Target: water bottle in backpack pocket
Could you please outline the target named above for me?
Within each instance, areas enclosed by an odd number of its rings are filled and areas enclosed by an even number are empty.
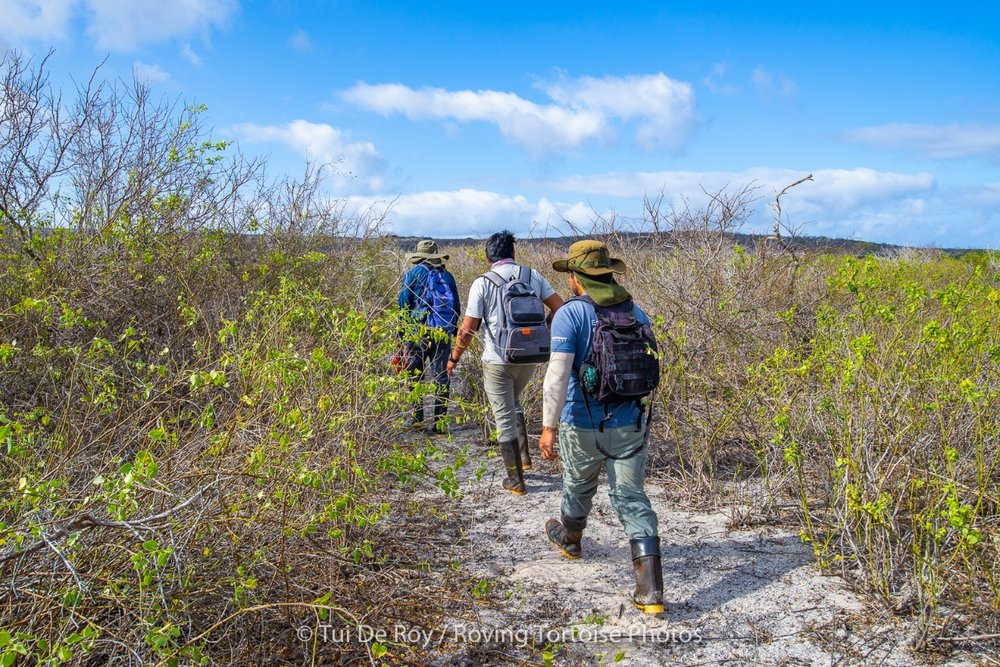
[[[635,314],[635,306],[631,300],[612,306],[598,306],[587,294],[578,298],[594,306],[597,322],[592,335],[590,353],[580,366],[579,379],[589,413],[591,399],[602,406],[603,414],[598,430],[602,433],[609,418],[609,405],[634,402],[638,410],[636,429],[642,429],[643,400],[655,390],[661,378],[655,336],[650,326],[640,321]],[[598,450],[609,459],[621,460],[633,457],[645,446],[645,436],[642,443],[632,451],[622,456],[614,456],[604,450],[599,440],[596,444]],[[652,415],[652,401],[647,414],[647,436],[649,420]]]
[[[483,276],[499,289],[496,305],[498,312],[498,331],[491,331],[497,353],[507,364],[542,363],[548,361],[550,355],[551,337],[546,321],[545,306],[531,285],[531,270],[518,266],[518,273],[508,281],[492,270]]]
[[[597,323],[592,335],[590,354],[580,367],[580,382],[585,394],[603,405],[633,401],[639,402],[653,391],[659,384],[660,371],[655,337],[650,326],[639,321],[635,314],[635,307],[631,300],[612,306],[598,306],[588,295],[578,297],[594,306]]]

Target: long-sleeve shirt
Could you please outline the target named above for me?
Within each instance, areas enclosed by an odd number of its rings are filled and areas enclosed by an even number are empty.
[[[455,333],[461,311],[460,294],[455,280],[452,274],[444,269],[433,269],[424,262],[415,266],[405,273],[403,277],[402,288],[398,297],[398,304],[401,309],[405,309],[415,312],[427,309],[427,304],[423,303],[422,298],[425,281],[430,270],[439,270],[443,271],[446,282],[451,289],[454,301],[454,305],[449,333]]]

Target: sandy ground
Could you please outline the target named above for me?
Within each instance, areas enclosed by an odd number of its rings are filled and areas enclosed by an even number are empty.
[[[763,526],[748,530],[731,530],[729,513],[688,511],[671,505],[660,485],[647,483],[647,491],[660,520],[666,611],[656,618],[641,613],[632,606],[629,597],[634,586],[627,539],[608,498],[606,479],[602,481],[582,544],[583,558],[567,560],[547,540],[542,529],[547,518],[558,516],[562,471],[558,462],[543,462],[536,454],[535,469],[525,475],[529,493],[519,498],[503,490],[500,458],[488,456],[489,448],[475,444],[471,433],[458,431],[447,449],[470,445],[469,462],[463,469],[463,498],[448,503],[464,525],[465,533],[456,550],[463,567],[479,581],[484,610],[475,621],[457,619],[439,631],[450,638],[442,664],[459,665],[488,664],[541,664],[549,653],[553,665],[852,665],[987,664],[991,662],[915,654],[906,647],[913,628],[869,605],[838,577],[822,575],[812,564],[811,552],[794,530]],[[488,470],[477,480],[473,472],[485,464]],[[494,648],[484,653],[484,643]]]

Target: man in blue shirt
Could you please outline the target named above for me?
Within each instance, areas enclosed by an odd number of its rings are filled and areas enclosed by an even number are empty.
[[[633,601],[643,612],[656,614],[663,611],[662,592],[663,588],[657,517],[644,490],[647,449],[644,445],[648,430],[642,408],[633,401],[603,405],[585,395],[579,381],[580,369],[590,354],[597,317],[594,305],[582,299],[571,299],[554,315],[552,327],[552,352],[544,383],[543,410],[543,429],[539,444],[542,457],[549,460],[563,458],[563,490],[561,504],[561,520],[551,519],[546,523],[546,534],[567,558],[581,557],[581,539],[597,488],[600,470],[606,467],[612,503],[629,537],[636,582]],[[568,273],[569,287],[576,297],[587,295],[596,305],[608,307],[632,301],[629,292],[614,279],[614,273],[625,273],[624,261],[611,258],[606,244],[593,240],[575,242],[569,249],[568,258],[554,262],[553,269]],[[650,319],[634,304],[636,320],[648,324]]]
[[[433,418],[427,429],[433,433],[444,433],[446,428],[445,420],[450,384],[446,368],[452,340],[455,334],[461,309],[459,292],[454,277],[443,267],[450,255],[438,253],[437,243],[427,238],[417,244],[416,251],[407,255],[408,261],[415,265],[403,276],[403,285],[398,297],[398,306],[409,312],[417,324],[423,325],[417,337],[405,341],[406,370],[417,381],[427,376],[436,385],[433,407]],[[412,423],[419,428],[425,422],[422,397],[412,414]]]

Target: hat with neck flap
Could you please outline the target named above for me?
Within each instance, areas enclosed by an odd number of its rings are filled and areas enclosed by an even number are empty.
[[[450,255],[439,253],[436,242],[430,239],[419,240],[417,244],[415,252],[406,254],[406,257],[411,264],[418,264],[425,262],[434,266],[439,266],[450,258]]]
[[[626,265],[622,260],[611,257],[607,246],[602,242],[595,240],[581,240],[572,244],[569,249],[567,258],[553,262],[553,269],[560,272],[571,272],[592,276],[603,276],[614,273],[626,273]]]
[[[626,272],[626,264],[620,259],[612,258],[606,244],[596,240],[583,240],[571,244],[567,254],[567,258],[553,262],[553,269],[560,272],[570,272],[574,274],[587,294],[600,306],[609,306],[621,303],[631,298],[630,293],[613,278],[615,273],[621,274]]]

